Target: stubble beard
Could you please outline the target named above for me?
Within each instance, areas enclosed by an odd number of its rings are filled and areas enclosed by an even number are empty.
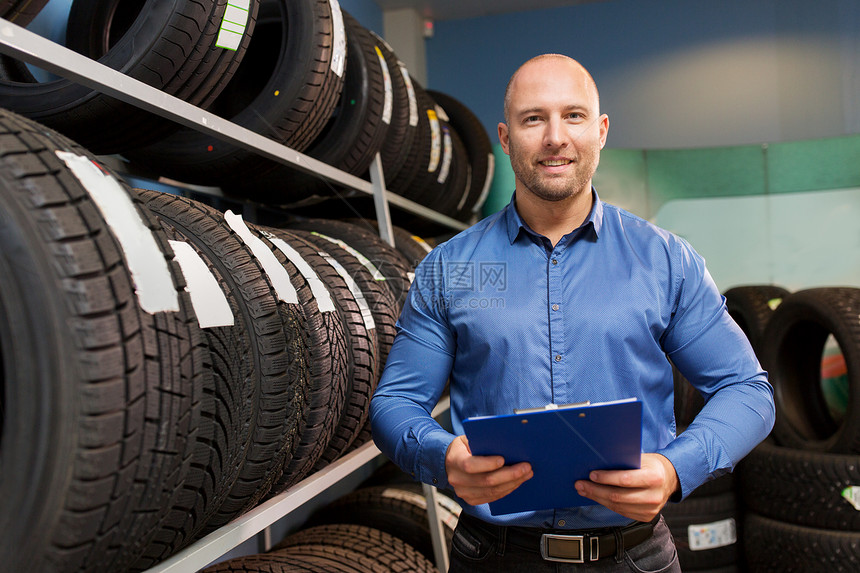
[[[590,191],[590,182],[596,170],[599,159],[598,152],[590,152],[586,154],[578,154],[572,168],[563,174],[553,175],[541,175],[534,160],[517,151],[512,141],[510,147],[511,164],[516,177],[525,188],[537,197],[545,201],[556,202],[564,200],[581,193]]]

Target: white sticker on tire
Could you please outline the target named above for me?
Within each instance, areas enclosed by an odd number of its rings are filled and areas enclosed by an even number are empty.
[[[695,551],[711,549],[731,545],[737,542],[736,525],[734,518],[727,519],[705,524],[696,524],[688,526],[688,538],[690,550]]]
[[[372,262],[345,242],[315,231],[310,234],[312,234],[335,244],[339,246],[348,252],[354,257],[358,259],[361,264],[370,272],[374,280],[379,281],[386,281],[385,277]]]
[[[393,87],[389,69],[385,59],[379,47],[378,46],[374,46],[381,68],[383,76],[384,90],[384,98],[382,120],[385,124],[390,124],[393,106]]]
[[[228,0],[215,45],[220,48],[236,51],[240,46],[245,32],[247,28],[247,23],[249,16],[250,4],[250,0]]]
[[[438,117],[442,120],[448,123],[450,123],[450,119],[449,117],[443,108],[437,103],[436,105],[435,103],[435,109]]]
[[[176,260],[179,264],[187,284],[185,290],[189,293],[192,305],[201,328],[233,326],[235,321],[227,299],[210,268],[193,247],[186,242],[170,240],[169,242],[174,251]]]
[[[331,312],[336,309],[335,305],[325,284],[309,264],[303,258],[300,254],[282,239],[275,236],[268,232],[264,232],[265,236],[294,264],[305,279],[309,285],[320,312]]]
[[[461,198],[456,208],[458,211],[463,208],[471,191],[472,170],[471,166],[468,162],[466,165],[467,172],[466,177],[466,185],[465,185],[462,193]]]
[[[167,261],[152,232],[145,224],[128,194],[116,179],[103,170],[87,157],[56,149],[55,153],[79,181],[92,199],[122,249],[126,266],[131,276],[141,309],[151,314],[162,312],[175,312],[180,310],[178,295]]]
[[[231,228],[249,248],[254,256],[263,268],[280,300],[292,304],[298,304],[298,296],[295,288],[290,281],[289,275],[284,267],[280,263],[272,251],[262,241],[251,232],[244,222],[241,215],[237,215],[228,210],[224,215],[224,219]]]
[[[443,151],[442,162],[437,179],[437,183],[441,184],[445,183],[449,174],[453,153],[452,139],[449,130],[447,126],[443,126],[443,130],[444,134],[443,139]]]
[[[860,511],[860,486],[849,486],[841,491],[841,496],[849,502],[854,508],[856,510]]]
[[[333,30],[332,49],[331,68],[338,77],[343,77],[346,61],[347,42],[342,12],[338,0],[330,0],[330,5],[332,17],[332,26]]]
[[[426,110],[431,129],[431,143],[430,160],[428,166],[427,171],[432,173],[437,170],[440,160],[442,144],[442,135],[439,120],[434,109],[430,109]]]
[[[338,273],[344,280],[356,301],[361,313],[363,321],[367,330],[371,330],[375,329],[375,322],[372,316],[371,310],[362,292],[356,283],[343,266],[330,255],[324,251],[319,251],[319,253]]]
[[[409,125],[412,127],[417,127],[419,119],[417,99],[414,88],[408,71],[404,63],[398,60],[398,64],[402,76],[406,85],[409,103]]]
[[[482,191],[478,199],[472,209],[473,213],[478,213],[488,197],[491,186],[493,180],[495,164],[495,158],[493,153],[488,153],[488,165],[486,177]]]

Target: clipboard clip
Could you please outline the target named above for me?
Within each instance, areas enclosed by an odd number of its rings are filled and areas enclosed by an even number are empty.
[[[559,405],[559,404],[550,403],[542,407],[519,409],[513,409],[513,414],[525,414],[541,412],[551,410],[580,407],[590,405],[591,401],[582,401],[584,402],[579,402]]]

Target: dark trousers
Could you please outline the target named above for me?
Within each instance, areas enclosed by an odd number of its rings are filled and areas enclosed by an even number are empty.
[[[541,556],[539,546],[522,547],[507,541],[506,533],[510,528],[494,526],[474,519],[460,520],[453,536],[449,573],[503,572],[508,573],[561,573],[587,571],[591,572],[636,573],[681,573],[672,535],[661,516],[652,535],[649,539],[630,549],[626,548],[619,562],[614,555],[596,561],[580,564],[545,561]]]

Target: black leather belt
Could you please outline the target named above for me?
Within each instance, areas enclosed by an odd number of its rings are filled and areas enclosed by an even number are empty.
[[[505,542],[527,550],[539,552],[544,560],[575,563],[584,563],[619,554],[642,543],[651,537],[659,516],[650,522],[635,522],[625,527],[613,527],[591,530],[558,530],[512,526],[500,526],[487,523],[463,512],[459,519],[466,524],[498,536],[504,535]]]

